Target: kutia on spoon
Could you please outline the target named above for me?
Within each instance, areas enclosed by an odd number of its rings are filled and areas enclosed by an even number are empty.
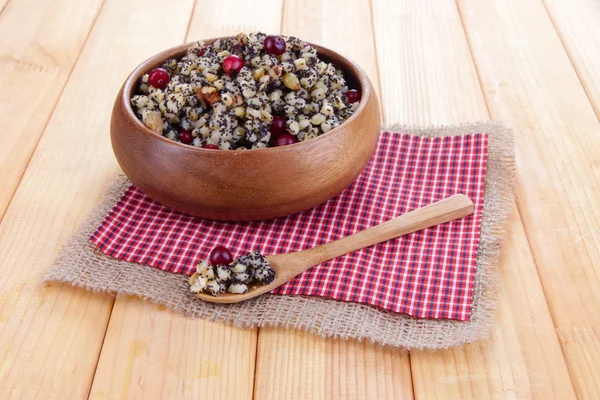
[[[312,267],[342,255],[405,235],[468,216],[474,213],[474,205],[468,197],[462,194],[458,194],[414,210],[392,219],[349,236],[310,249],[289,253],[263,256],[256,251],[234,261],[230,251],[220,245],[214,249],[210,258],[212,266],[205,261],[200,263],[197,271],[190,279],[191,290],[202,300],[217,303],[234,303],[250,299],[271,291]],[[250,286],[241,282],[243,278]]]

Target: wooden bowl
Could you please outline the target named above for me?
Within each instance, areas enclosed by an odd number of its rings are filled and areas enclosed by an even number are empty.
[[[314,44],[320,58],[333,63],[344,71],[349,86],[362,91],[362,99],[356,111],[338,127],[314,139],[281,147],[239,151],[226,151],[208,150],[179,143],[159,135],[146,128],[136,116],[130,104],[131,97],[139,78],[169,58],[183,56],[190,43],[164,51],[145,61],[132,72],[123,85],[114,104],[111,123],[111,141],[116,158],[123,171],[136,186],[153,199],[170,208],[188,214],[209,219],[233,221],[261,220],[284,216],[314,207],[337,195],[352,183],[363,170],[375,150],[380,130],[379,108],[377,98],[369,79],[361,68],[332,50]]]

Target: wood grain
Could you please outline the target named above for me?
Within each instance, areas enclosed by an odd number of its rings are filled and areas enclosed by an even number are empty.
[[[176,314],[162,306],[158,306],[125,296],[120,296],[112,314],[94,382],[89,399],[136,398],[156,398],[169,399],[178,398],[251,399],[253,387],[256,344],[256,330],[244,330],[216,323],[195,320]]]
[[[61,245],[97,202],[101,193],[118,172],[108,140],[108,118],[114,97],[125,76],[140,60],[163,48],[182,40],[191,9],[192,1],[173,3],[173,13],[163,15],[161,2],[142,0],[124,3],[116,0],[106,2],[84,48],[0,226],[0,301],[0,392],[4,398],[85,398],[89,391],[113,302],[113,297],[65,287],[41,287],[39,281]],[[175,30],[164,32],[151,29],[154,21],[159,19],[169,26],[184,26],[178,37]]]
[[[183,41],[194,0],[171,2],[168,14],[157,0],[122,2],[116,0],[73,1],[0,0],[0,86],[3,90],[0,115],[0,231],[0,398],[86,398],[102,350],[91,398],[183,397],[244,398],[252,397],[252,359],[256,359],[255,398],[413,398],[431,398],[596,398],[600,392],[599,318],[600,288],[598,147],[599,71],[597,24],[600,12],[596,1],[519,0],[458,0],[458,9],[452,0],[371,0],[353,0],[224,1],[197,0],[187,40],[259,29],[269,32],[283,31],[335,49],[357,61],[366,71],[379,94],[381,82],[386,123],[429,125],[487,119],[490,115],[517,128],[517,208],[512,215],[501,261],[502,289],[491,339],[444,352],[405,352],[352,341],[325,339],[295,330],[266,329],[246,331],[184,318],[140,300],[118,297],[103,346],[114,298],[65,287],[40,287],[41,276],[63,242],[87,214],[117,170],[108,139],[108,117],[114,96],[127,73],[146,57]]]
[[[288,35],[294,35],[306,41],[327,46],[358,63],[366,73],[375,88],[378,98],[381,99],[381,94],[377,64],[375,53],[375,44],[372,26],[371,9],[368,1],[356,0],[347,1],[339,0],[320,1],[316,0],[285,0],[282,28],[282,33]]]
[[[285,330],[262,327],[259,332],[255,388],[255,399],[285,399],[381,398],[408,399],[412,398],[411,378],[407,351],[384,349],[354,341],[340,343],[296,330]],[[368,2],[360,0],[347,1],[339,0],[323,2],[316,0],[293,0],[285,2],[282,29],[283,34],[294,35],[308,41],[330,47],[358,63],[366,72],[375,88],[379,87],[370,7]]]
[[[103,1],[95,0],[84,2],[77,0],[62,0],[54,2],[41,2],[34,0],[13,0],[0,15],[0,36],[3,40],[0,49],[0,87],[2,87],[2,97],[0,101],[0,164],[0,188],[0,221],[3,216],[26,167],[58,98],[65,84]]]
[[[242,1],[230,0],[217,1],[203,0],[197,0],[195,8],[187,37],[187,41],[199,40],[205,38],[236,35],[241,32],[261,31],[267,33],[277,32],[281,26],[283,0],[246,0]]]
[[[405,352],[387,347],[351,340],[325,339],[306,332],[292,329],[260,329],[255,389],[255,398],[260,400],[267,399],[399,399],[413,399],[409,360]]]
[[[600,392],[600,315],[597,310],[600,303],[600,188],[597,169],[600,151],[600,124],[542,3],[538,1],[522,2],[517,0],[497,1],[458,1],[492,116],[516,127],[517,143],[517,202],[549,306],[578,396],[582,398],[595,398]],[[491,42],[498,44],[492,47],[484,45]]]
[[[538,383],[553,379],[563,385],[566,398],[573,397],[569,376],[544,298],[531,255],[526,250],[525,236],[505,242],[500,268],[503,272],[519,267],[527,280],[518,274],[502,274],[502,290],[499,295],[499,309],[492,337],[488,340],[446,351],[434,352],[411,351],[411,361],[415,398],[499,398],[504,397],[527,398],[531,397],[544,398],[553,394],[548,387]],[[457,9],[454,1],[397,1],[393,6],[375,1],[374,8],[379,64],[382,71],[403,71],[399,74],[381,75],[382,87],[402,87],[406,92],[389,96],[384,105],[387,116],[391,115],[404,124],[442,124],[459,123],[465,120],[483,120],[489,117]],[[509,222],[510,238],[524,230],[516,209]],[[407,57],[381,51],[394,45],[405,50]],[[538,354],[553,354],[553,359],[537,359]],[[527,287],[528,296],[518,295],[522,287]],[[527,324],[534,319],[537,324]]]
[[[202,320],[189,320],[170,311],[165,311],[157,315],[156,307],[142,304],[141,300],[130,299],[125,296],[118,296],[115,302],[111,319],[93,385],[92,398],[118,397],[126,390],[130,398],[150,398],[158,391],[164,394],[161,398],[187,398],[236,399],[252,398],[257,329],[245,330],[220,325]],[[160,47],[153,46],[150,53],[166,49],[182,42],[235,34],[242,30],[250,31],[260,29],[270,32],[279,27],[281,4],[276,1],[246,1],[243,5],[233,0],[214,2],[197,0],[189,26],[189,31],[185,37],[185,22],[172,25],[183,29],[171,29],[170,43],[161,42]],[[123,352],[113,350],[118,347],[127,353],[141,344],[143,349],[133,362],[123,357]],[[139,57],[132,65],[120,71],[124,79],[138,62],[144,61],[145,57]],[[187,338],[187,345],[174,345],[183,337]],[[190,14],[183,6],[179,17]],[[248,21],[253,21],[254,26],[247,26]],[[166,337],[173,338],[169,343],[165,342]],[[266,5],[264,14],[258,12]],[[225,10],[228,18],[221,18]],[[160,324],[152,323],[159,318]],[[129,38],[127,43],[136,43]],[[162,360],[168,360],[165,366]]]
[[[456,123],[486,119],[487,112],[483,95],[477,81],[477,76],[471,58],[454,2],[444,0],[435,2],[431,1],[405,0],[390,2],[383,0],[373,0],[374,28],[376,36],[378,63],[380,70],[380,80],[383,90],[381,103],[384,110],[385,124],[399,124],[424,126]]]
[[[598,35],[598,27],[600,23],[600,4],[594,0],[572,0],[568,2],[553,0],[544,0],[546,8],[566,50],[595,111],[596,115],[600,118],[600,53],[595,50],[600,48],[600,35]]]
[[[10,1],[11,0],[0,0],[0,15],[6,9],[7,5]]]
[[[424,351],[410,353],[417,396],[426,399],[471,398],[476,399],[499,398],[530,399],[576,399],[575,392],[557,338],[525,234],[517,213],[512,213],[509,223],[509,229],[504,247],[501,260],[501,277],[503,284],[491,340],[480,342],[439,353]]]

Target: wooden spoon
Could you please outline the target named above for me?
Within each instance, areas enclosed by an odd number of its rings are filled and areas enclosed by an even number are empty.
[[[468,197],[460,193],[442,200],[414,210],[393,219],[343,238],[309,249],[296,252],[266,256],[277,276],[271,284],[251,286],[246,294],[236,294],[224,293],[214,296],[204,293],[196,294],[199,298],[207,302],[220,303],[235,303],[250,299],[271,291],[287,282],[312,267],[334,258],[395,238],[470,215],[474,212],[474,205]]]

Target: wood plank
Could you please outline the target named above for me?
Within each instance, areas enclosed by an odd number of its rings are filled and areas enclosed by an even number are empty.
[[[5,10],[7,6],[10,1],[11,0],[0,0],[0,15]]]
[[[253,386],[256,345],[256,330],[245,330],[220,324],[200,322],[174,313],[164,307],[141,301],[135,298],[119,296],[111,315],[110,322],[91,393],[89,399],[134,398],[190,398],[235,399],[251,398]]]
[[[234,0],[213,1],[207,0],[197,0],[195,9],[187,38],[190,41],[214,37],[236,35],[241,32],[261,31],[266,33],[277,32],[280,28],[282,17],[282,0],[245,0],[241,2]]]
[[[285,399],[376,398],[412,398],[412,387],[407,352],[354,341],[327,340],[315,335],[293,329],[287,330],[267,328],[260,328],[255,389],[255,399]],[[285,1],[284,10],[283,33],[297,36],[305,40],[329,47],[355,60],[366,71],[378,93],[379,86],[369,3],[361,0],[347,1],[339,0],[324,2],[316,0]]]
[[[41,277],[61,245],[96,203],[107,184],[118,172],[108,137],[109,117],[113,100],[126,74],[142,60],[161,49],[181,42],[191,12],[192,0],[171,4],[171,12],[165,14],[159,0],[140,0],[128,2],[108,0],[102,10],[43,135],[0,226],[0,349],[0,392],[4,398],[86,398],[89,391],[113,303],[113,297],[64,287],[41,287]],[[173,28],[163,31],[152,28],[156,20]],[[180,31],[173,27],[183,26]]]
[[[600,303],[600,183],[597,175],[600,151],[600,124],[541,1],[506,0],[502,2],[460,0],[459,4],[468,36],[492,116],[515,126],[517,135],[517,202],[554,322],[578,397],[595,398],[600,392],[600,315],[597,311]]]
[[[501,277],[503,284],[491,340],[475,343],[442,353],[423,351],[411,353],[416,397],[439,399],[456,398],[484,399],[488,398],[543,399],[576,399],[574,390],[554,328],[524,231],[516,211],[511,216],[507,238],[501,260]]]
[[[600,22],[600,4],[594,0],[572,0],[568,2],[553,0],[544,0],[546,8],[554,24],[574,66],[588,96],[595,110],[596,115],[600,118],[600,55],[597,50],[600,46],[600,35],[598,35],[598,26]]]
[[[157,313],[156,307],[125,296],[117,296],[98,367],[90,398],[112,398],[124,393],[132,397],[148,398],[160,393],[162,398],[185,398],[238,399],[251,398],[253,392],[257,329],[243,330],[201,320],[193,320],[177,315],[169,310]],[[267,32],[278,31],[281,21],[281,4],[278,0],[262,1],[253,0],[240,3],[233,0],[215,2],[197,0],[186,40],[191,41],[212,37],[234,35],[242,31],[262,30]],[[137,347],[143,348],[133,360],[122,357]],[[195,341],[193,346],[179,345]]]
[[[396,1],[391,4],[381,0],[373,0],[374,24],[376,36],[378,63],[380,71],[380,81],[383,88],[382,99],[386,124],[396,123],[421,126],[447,124],[486,119],[487,112],[483,95],[477,81],[476,71],[470,60],[470,54],[453,2],[444,0],[438,2],[409,0]],[[456,60],[461,60],[460,66]]]
[[[3,90],[0,106],[0,140],[1,144],[0,149],[0,188],[0,220],[1,220],[28,163],[57,100],[65,84],[102,4],[104,0],[94,0],[87,2],[76,0],[62,0],[55,2],[40,2],[36,0],[14,0],[0,13],[0,37],[5,39],[0,46],[0,86]]]
[[[531,254],[530,254],[519,215],[515,208],[508,225],[508,239],[504,245],[500,263],[502,284],[494,330],[491,339],[449,350],[436,352],[411,351],[411,364],[416,398],[488,398],[509,397],[574,398],[569,377]],[[384,103],[386,114],[405,124],[454,124],[469,120],[484,120],[489,118],[484,99],[454,1],[425,1],[407,0],[390,5],[379,1],[373,2],[382,87],[401,87],[397,94],[389,94]],[[395,46],[401,49],[396,52],[382,51]],[[557,382],[558,392],[550,382]],[[523,288],[527,288],[527,296],[522,293]]]
[[[306,332],[293,329],[260,329],[257,362],[255,399],[412,399],[412,388],[409,359],[404,352],[388,347],[353,340],[325,339]]]
[[[294,35],[306,41],[326,46],[334,50],[358,63],[368,76],[375,89],[377,96],[381,99],[378,69],[375,54],[375,47],[370,6],[368,2],[356,0],[348,2],[340,0],[319,1],[315,0],[286,0],[284,6],[284,14],[282,28],[282,33],[288,35]]]

